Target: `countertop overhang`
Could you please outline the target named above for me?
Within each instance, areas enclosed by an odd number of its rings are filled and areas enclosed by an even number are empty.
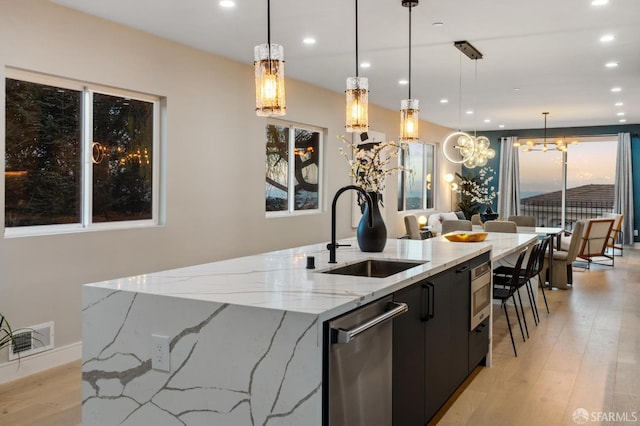
[[[389,239],[383,253],[366,253],[359,250],[355,238],[340,240],[340,244],[351,244],[351,247],[340,247],[337,251],[338,264],[328,264],[329,254],[325,243],[311,245],[169,270],[87,284],[93,287],[171,297],[182,298],[315,315],[322,321],[336,316],[478,256],[491,251],[491,258],[494,262],[535,242],[537,237],[531,234],[511,234],[491,233],[484,242],[468,243],[452,243],[441,237],[424,240]],[[385,278],[373,278],[326,274],[321,272],[333,267],[371,258],[428,261],[423,264]],[[316,269],[306,269],[308,255],[314,257]]]

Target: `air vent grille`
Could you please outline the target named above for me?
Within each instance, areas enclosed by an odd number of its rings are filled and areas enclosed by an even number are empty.
[[[54,348],[54,322],[46,323],[24,328],[14,334],[14,344],[9,347],[9,359],[12,360],[36,354]]]

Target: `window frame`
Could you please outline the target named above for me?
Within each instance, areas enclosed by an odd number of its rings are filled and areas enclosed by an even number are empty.
[[[273,211],[267,211],[265,208],[265,218],[271,218],[286,217],[302,215],[309,215],[322,213],[323,209],[324,191],[324,151],[325,129],[315,126],[288,121],[270,118],[266,120],[265,128],[270,125],[277,126],[288,129],[289,133],[288,143],[287,176],[288,181],[287,190],[287,210]],[[315,132],[319,134],[319,151],[318,156],[319,160],[318,169],[318,205],[316,209],[295,210],[295,169],[290,166],[295,164],[295,133],[296,129]]]
[[[420,142],[421,145],[425,146],[431,146],[433,150],[433,160],[431,176],[432,198],[433,206],[427,206],[427,174],[428,173],[423,173],[421,181],[422,197],[422,204],[420,208],[416,209],[406,209],[407,195],[407,174],[404,170],[400,172],[398,180],[398,190],[400,193],[400,185],[402,185],[402,205],[398,205],[398,213],[406,214],[407,213],[429,210],[433,210],[436,208],[437,196],[437,187],[435,177],[437,166],[437,144],[430,142]],[[427,150],[423,148],[422,163],[422,167],[425,172],[428,170],[428,159]],[[399,155],[399,161],[403,168],[406,162],[406,157],[403,150]]]
[[[162,163],[161,120],[163,102],[161,97],[134,91],[116,88],[12,68],[5,68],[4,78],[18,80],[81,92],[80,146],[81,154],[80,160],[81,178],[80,223],[39,225],[9,227],[5,226],[5,205],[3,199],[2,222],[5,238],[47,235],[123,229],[144,228],[162,225],[161,202],[164,199],[161,172]],[[152,180],[152,188],[151,219],[129,220],[110,222],[92,222],[93,171],[92,152],[91,148],[93,131],[93,93],[95,93],[133,99],[153,103]],[[6,140],[2,151],[3,167],[3,173],[5,166]],[[6,115],[6,101],[3,110]],[[7,188],[3,187],[3,194]]]

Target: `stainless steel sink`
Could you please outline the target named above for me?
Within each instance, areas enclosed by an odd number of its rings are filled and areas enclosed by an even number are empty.
[[[397,260],[375,259],[369,259],[330,269],[322,272],[329,274],[382,278],[396,274],[414,267],[427,263],[427,261],[411,261]]]

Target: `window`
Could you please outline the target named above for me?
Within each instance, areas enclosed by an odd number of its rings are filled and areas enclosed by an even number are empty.
[[[569,145],[566,153],[555,150],[544,151],[519,152],[520,182],[521,193],[520,208],[522,214],[536,216],[538,226],[564,227],[569,230],[577,220],[602,216],[613,211],[614,185],[616,163],[617,141],[615,137],[600,136],[580,137],[579,143]],[[572,141],[577,138],[565,138]]]
[[[435,167],[435,145],[427,144],[409,143],[406,150],[400,149],[399,160],[404,169],[400,174],[398,181],[398,211],[411,210],[421,210],[434,208],[434,201],[435,195],[434,190],[433,179]]]
[[[22,72],[7,70],[6,87],[5,202],[5,234],[12,235],[63,232],[89,228],[99,223],[110,223],[130,226],[134,223],[157,223],[158,197],[157,153],[159,134],[159,98],[98,87]]]
[[[289,213],[307,211],[318,211],[320,207],[319,202],[320,176],[322,152],[322,132],[318,129],[274,121],[268,123],[266,127],[266,187],[265,192],[266,212],[276,212]]]

